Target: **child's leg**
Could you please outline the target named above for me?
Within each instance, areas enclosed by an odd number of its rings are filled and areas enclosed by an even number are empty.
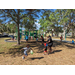
[[[26,57],[28,56],[24,54],[24,57]]]
[[[45,55],[45,51],[44,49],[43,55]]]
[[[28,55],[25,51],[24,54],[23,59],[28,56]]]
[[[51,54],[52,50],[50,46],[48,47],[50,51]]]
[[[28,40],[27,38],[27,42],[28,44]]]
[[[42,44],[43,46],[43,42],[42,40]]]
[[[50,54],[52,52],[52,48],[50,46]]]
[[[45,53],[48,55],[48,52]]]
[[[46,49],[45,53],[48,55],[48,53]]]
[[[45,55],[45,52],[42,53]]]
[[[27,44],[28,42],[28,40],[26,39]]]
[[[44,51],[44,55],[47,54],[49,53],[46,51]]]

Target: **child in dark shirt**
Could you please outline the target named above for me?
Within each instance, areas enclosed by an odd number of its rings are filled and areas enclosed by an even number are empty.
[[[42,35],[41,37],[42,41],[42,46],[44,42],[44,39]]]

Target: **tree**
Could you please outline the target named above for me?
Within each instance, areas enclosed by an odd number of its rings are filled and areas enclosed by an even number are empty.
[[[60,19],[60,16],[59,13],[57,13],[53,11],[44,12],[44,14],[42,15],[42,18],[40,19],[40,24],[42,29],[44,29],[44,31],[51,32],[53,37],[53,33],[56,33],[58,35],[59,32],[62,32],[62,27],[57,25],[59,25],[59,19]],[[52,29],[54,29],[52,30]],[[53,30],[55,30],[53,31]],[[60,29],[61,29],[61,30]]]
[[[16,31],[16,27],[15,23],[10,23],[12,24],[9,23],[5,26],[7,26],[7,29],[8,33],[13,33],[13,35]]]
[[[68,19],[69,17],[68,22],[68,30],[70,30],[71,28],[72,32],[72,37],[74,37],[75,29],[75,25],[74,20],[75,22],[74,17],[75,9],[67,9],[67,12],[66,12]]]
[[[50,20],[51,21],[49,18],[51,11],[52,10],[46,10],[45,8],[43,15],[42,15],[40,20],[39,21],[39,22],[41,26],[41,28],[39,29],[41,29],[45,32],[51,30],[49,29],[50,27],[48,26],[51,26]]]
[[[75,28],[74,21],[74,15],[75,9],[61,9],[56,11],[58,11],[59,14],[60,12],[60,24],[62,24],[64,28],[64,38],[65,36],[65,27],[67,27],[67,32],[69,32],[71,28],[72,32],[72,38],[74,35],[74,26]]]
[[[35,17],[34,19],[32,15],[31,15],[28,17],[23,18],[23,20],[22,24],[26,31],[27,30],[30,31],[28,30],[32,30],[36,29],[36,26],[35,21],[36,23]]]
[[[63,30],[64,28],[64,39],[65,37],[66,29],[65,29],[67,25],[67,23],[68,17],[67,19],[65,12],[66,14],[67,9],[58,9],[55,11],[58,15],[59,13],[59,25],[62,26]]]
[[[0,18],[0,31],[2,34],[2,27],[3,29],[2,24],[2,20]]]
[[[17,44],[20,44],[20,38],[19,25],[22,21],[23,18],[28,16],[31,14],[35,17],[38,17],[37,13],[35,13],[40,11],[41,10],[31,9],[2,9],[0,10],[1,12],[3,18],[4,16],[5,20],[8,19],[11,21],[13,21],[15,23],[18,30],[18,33]],[[27,16],[26,15],[27,13]]]

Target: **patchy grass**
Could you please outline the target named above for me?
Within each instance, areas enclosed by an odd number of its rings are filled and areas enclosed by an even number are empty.
[[[33,41],[31,42],[30,40],[28,44],[30,44],[30,47],[33,48],[34,52],[32,56],[29,52],[28,58],[27,56],[24,60],[22,59],[23,51],[20,51],[21,48],[25,47],[27,43],[23,42],[21,42],[21,45],[17,46],[19,45],[14,45],[17,43],[15,42],[5,42],[4,40],[9,38],[0,38],[0,58],[1,62],[0,60],[0,65],[75,65],[75,45],[67,43],[59,42],[61,41],[54,41],[54,43],[52,49],[53,50],[52,54],[47,55],[43,55],[43,46],[41,46],[41,42],[35,43],[37,42]],[[48,51],[49,53],[49,50]]]

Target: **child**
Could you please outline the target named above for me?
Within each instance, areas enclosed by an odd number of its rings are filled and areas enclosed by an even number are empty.
[[[44,49],[44,54],[42,55],[45,55],[45,52],[48,56],[47,50],[47,46],[48,46],[45,42],[44,44],[44,48],[43,51]]]
[[[42,41],[42,46],[44,42],[44,39],[42,35],[41,37]]]
[[[31,36],[31,40],[33,40],[33,36]]]
[[[63,39],[62,34],[60,38],[62,42],[62,37]]]
[[[53,42],[51,36],[46,37],[48,38],[47,42],[49,50],[50,50],[50,54],[52,51]]]
[[[74,40],[72,40],[72,44],[74,44]]]
[[[36,39],[37,43],[38,41],[38,36]]]
[[[24,49],[24,56],[22,57],[23,59],[27,56],[28,56],[27,52],[31,51],[29,50],[31,49],[29,44],[26,44],[28,45],[20,50],[20,51]]]
[[[28,35],[25,36],[26,42],[28,42]]]

